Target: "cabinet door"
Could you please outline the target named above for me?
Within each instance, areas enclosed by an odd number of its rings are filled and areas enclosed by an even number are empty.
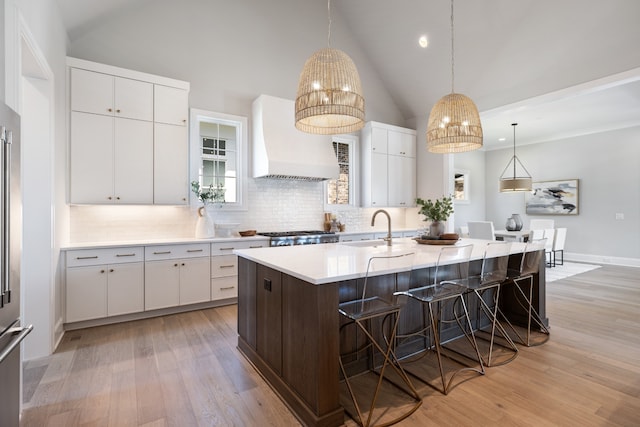
[[[415,158],[390,155],[388,157],[388,188],[389,206],[402,207],[415,206],[416,185],[415,180]]]
[[[99,266],[76,267],[66,269],[66,322],[74,322],[105,317],[107,314],[107,266]]]
[[[378,206],[386,206],[388,202],[387,200],[388,194],[388,175],[387,154],[373,153],[371,155],[371,169],[370,173],[371,191],[371,206],[375,207]]]
[[[376,153],[384,154],[388,153],[388,143],[387,130],[380,128],[372,127],[371,132],[371,150]]]
[[[71,116],[70,170],[70,203],[95,203],[100,204],[112,202],[113,198],[114,169],[113,165],[113,118],[111,117],[72,111]]]
[[[188,199],[188,143],[186,127],[156,123],[154,123],[154,204],[186,204]]]
[[[188,92],[182,89],[159,85],[154,85],[154,121],[160,123],[170,124],[182,126],[186,126],[188,117]]]
[[[71,110],[113,116],[114,98],[114,79],[111,75],[74,68],[71,68]]]
[[[115,77],[114,84],[115,88],[114,93],[114,109],[116,117],[121,117],[149,121],[153,121],[154,94],[153,89],[153,84],[151,83],[119,77]]]
[[[168,260],[164,261],[154,261],[145,263],[145,310],[147,311],[160,308],[171,307],[179,305],[180,266],[179,260]]]
[[[116,203],[129,204],[153,204],[153,123],[145,121],[115,118],[114,157],[114,199]]]
[[[209,301],[211,300],[210,283],[210,257],[201,257],[199,258],[184,259],[180,260],[180,305],[183,305]]]
[[[107,315],[111,316],[144,311],[144,264],[141,262],[133,263],[113,264],[108,267],[107,313]]]

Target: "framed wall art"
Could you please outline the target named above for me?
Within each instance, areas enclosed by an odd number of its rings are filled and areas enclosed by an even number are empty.
[[[579,211],[578,199],[579,197],[579,179],[570,179],[566,180],[533,182],[532,188],[532,192],[527,194],[525,201],[526,214],[530,215],[578,215]]]

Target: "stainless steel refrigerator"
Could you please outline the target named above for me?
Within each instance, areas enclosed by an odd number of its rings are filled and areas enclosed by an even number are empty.
[[[0,427],[17,427],[19,423],[21,391],[21,362],[20,343],[32,331],[32,326],[23,327],[20,320],[20,266],[22,217],[21,213],[22,207],[20,189],[20,118],[16,113],[0,101],[0,167],[0,291]]]

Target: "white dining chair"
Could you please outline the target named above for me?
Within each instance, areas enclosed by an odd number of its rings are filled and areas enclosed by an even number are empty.
[[[459,229],[459,234],[461,238],[468,238],[469,236],[469,227],[467,226],[460,226]]]
[[[543,229],[543,237],[546,241],[544,249],[545,249],[545,253],[546,265],[549,267],[553,267],[556,265],[553,261],[553,247],[555,235],[556,230],[553,228]]]
[[[491,240],[495,240],[495,231],[494,227],[493,222],[489,221],[474,221],[468,222],[469,234],[469,238],[478,239]]]
[[[565,242],[566,238],[567,228],[557,228],[556,231],[552,249],[553,264],[554,266],[559,265],[564,265],[564,250]],[[557,262],[557,258],[558,252],[560,255],[560,262]]]

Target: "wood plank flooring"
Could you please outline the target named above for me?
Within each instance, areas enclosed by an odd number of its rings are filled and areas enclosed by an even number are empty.
[[[21,426],[28,426],[295,426],[299,424],[275,394],[236,349],[236,305],[68,332],[54,355],[27,363],[24,374],[24,405]],[[423,405],[400,426],[640,426],[640,269],[605,266],[599,269],[550,283],[547,289],[547,310],[551,325],[551,340],[542,346],[521,349],[518,357],[511,364],[487,369],[487,375],[462,383],[445,396],[424,385],[415,384],[424,399]],[[344,423],[350,427],[356,424],[347,417]]]

